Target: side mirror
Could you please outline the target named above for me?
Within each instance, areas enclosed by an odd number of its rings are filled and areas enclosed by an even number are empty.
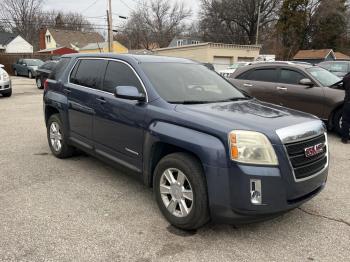
[[[119,86],[115,88],[114,93],[115,97],[123,99],[131,100],[135,100],[141,102],[147,101],[146,100],[145,94],[139,92],[139,91],[136,87],[132,86]]]
[[[305,79],[301,79],[299,83],[300,85],[304,85],[310,87],[310,88],[314,86],[314,83],[308,78],[303,78]]]

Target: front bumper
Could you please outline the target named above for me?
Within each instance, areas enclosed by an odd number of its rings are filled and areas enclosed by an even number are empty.
[[[287,162],[286,164],[282,164],[278,167],[261,167],[242,165],[233,162],[230,168],[220,168],[208,166],[204,166],[207,180],[208,188],[209,203],[212,220],[218,223],[227,223],[236,224],[256,222],[268,219],[279,215],[295,208],[317,195],[325,186],[328,173],[328,167],[316,176],[304,181],[298,182],[294,180],[293,174]],[[250,186],[251,180],[261,180],[262,203],[259,205],[252,204]]]
[[[0,81],[0,94],[9,92],[10,91],[12,87],[11,80],[7,81]]]

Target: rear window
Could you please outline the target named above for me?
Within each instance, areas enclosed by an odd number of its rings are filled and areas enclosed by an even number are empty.
[[[96,89],[102,89],[102,87],[103,73],[105,69],[106,61],[102,60],[88,59],[84,60],[82,60],[78,63],[76,65],[70,77],[70,81],[71,83],[91,88]]]
[[[49,77],[49,79],[55,80],[57,81],[63,74],[71,59],[72,58],[61,58],[57,64],[54,68],[54,69],[51,73]]]
[[[256,81],[269,82],[276,82],[277,80],[277,70],[272,68],[266,68],[262,69],[258,69],[249,71],[242,74],[238,77],[240,79]]]

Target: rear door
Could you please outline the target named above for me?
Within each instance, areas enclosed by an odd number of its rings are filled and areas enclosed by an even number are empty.
[[[75,65],[70,75],[69,83],[65,85],[64,89],[67,95],[69,107],[68,111],[68,115],[71,134],[71,139],[75,142],[92,150],[93,144],[92,140],[93,118],[95,113],[93,106],[96,93],[102,88],[103,74],[107,63],[105,60],[95,59],[80,59]]]
[[[276,84],[278,77],[278,71],[276,67],[264,67],[262,68],[258,68],[252,69],[241,74],[237,76],[237,80],[232,81],[237,87],[246,92],[250,95],[260,100],[276,104],[280,104],[279,94],[276,90]]]
[[[312,87],[303,85],[300,84],[300,80],[303,79],[308,78],[312,80],[310,77],[300,70],[286,67],[281,67],[279,74],[278,84],[276,85],[276,89],[280,96],[281,100],[281,105],[294,109],[305,112],[310,113],[319,117],[322,117],[324,112],[324,89],[316,84]]]

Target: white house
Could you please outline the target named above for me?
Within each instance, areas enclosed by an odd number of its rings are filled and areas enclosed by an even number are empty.
[[[23,38],[19,35],[17,35],[5,32],[0,32],[0,53],[33,53],[33,46],[29,43]]]

